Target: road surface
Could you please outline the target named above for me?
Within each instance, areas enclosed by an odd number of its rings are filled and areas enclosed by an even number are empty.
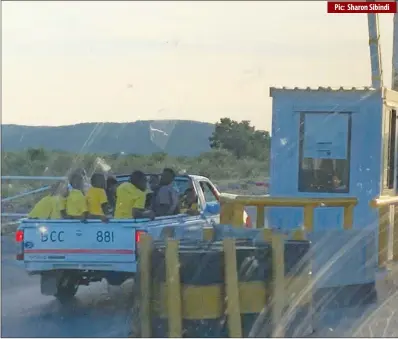
[[[132,284],[127,281],[120,291],[116,288],[108,294],[106,283],[96,283],[87,287],[83,286],[79,288],[75,302],[67,307],[60,305],[53,297],[43,296],[40,293],[39,279],[35,276],[31,277],[26,274],[23,269],[19,268],[15,260],[15,245],[12,236],[2,236],[2,268],[1,281],[2,285],[1,314],[1,325],[2,337],[126,337],[130,329],[130,322],[131,314],[129,310],[129,301]]]
[[[2,337],[126,337],[130,329],[131,315],[129,308],[131,304],[131,294],[132,284],[127,282],[120,290],[116,288],[109,294],[105,283],[96,283],[86,287],[80,287],[75,300],[71,305],[61,306],[53,297],[41,296],[38,277],[30,277],[19,267],[14,259],[15,253],[15,245],[12,236],[2,236],[2,274],[1,278],[2,288],[2,308],[1,323]],[[367,309],[341,309],[320,315],[320,319],[314,337],[332,337],[342,336],[373,337],[398,337],[398,317],[396,313],[398,309],[398,273],[391,280],[379,283],[380,303]]]
[[[381,279],[377,281],[378,303],[364,307],[356,307],[334,310],[329,310],[317,315],[315,323],[316,332],[312,336],[317,337],[398,337],[398,264],[387,279]],[[256,220],[256,207],[247,207],[245,208],[255,226]],[[267,219],[264,224],[267,225]]]

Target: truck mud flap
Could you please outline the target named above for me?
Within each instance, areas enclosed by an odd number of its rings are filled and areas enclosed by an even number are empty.
[[[61,275],[55,272],[51,272],[49,273],[43,273],[42,272],[40,281],[41,293],[43,295],[54,296],[57,292],[57,285]]]

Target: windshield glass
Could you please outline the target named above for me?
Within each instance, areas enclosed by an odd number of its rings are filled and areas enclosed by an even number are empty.
[[[212,315],[220,330],[175,333],[169,336],[300,337],[304,323],[292,326],[299,332],[284,332],[294,314],[310,320],[302,309],[321,310],[315,303],[316,288],[333,288],[335,292],[348,285],[358,294],[340,293],[347,301],[372,294],[381,271],[398,261],[398,206],[393,199],[398,199],[398,18],[397,1],[270,1],[2,1],[1,184],[2,277],[2,336],[7,337],[134,337],[120,325],[131,308],[129,296],[118,298],[113,307],[102,289],[107,272],[125,273],[140,266],[133,233],[122,238],[113,227],[134,228],[135,219],[145,220],[158,230],[153,241],[165,242],[162,226],[179,225],[174,238],[184,242],[191,234],[201,245],[212,225],[217,243],[237,228],[244,236],[248,228],[286,234],[286,239],[297,238],[296,231],[305,230],[305,236],[311,243],[314,266],[310,283],[286,269],[287,284],[268,281],[281,276],[260,263],[251,265],[263,269],[265,284],[259,284],[253,276],[243,277],[245,254],[237,254],[240,313],[268,317],[268,305],[284,318],[271,320],[277,328],[264,319],[264,333],[229,333],[228,322],[232,314],[219,303],[226,295],[188,310],[183,304],[182,325],[204,326],[196,315]],[[360,326],[350,315],[341,314],[350,331],[333,322],[314,334],[321,336],[398,336],[398,301],[373,322],[368,319]],[[33,219],[76,225],[59,233],[63,243],[51,230],[47,242],[27,238],[18,244],[21,262],[15,262],[14,237],[21,218],[28,218],[31,235],[37,235]],[[55,285],[73,294],[77,284],[91,284],[90,278],[102,286],[80,288],[72,308],[54,304],[51,298],[33,295],[47,288],[55,293]],[[305,285],[314,295],[314,301],[298,291],[299,300],[292,300],[286,289],[282,299],[263,290],[271,286]],[[193,267],[206,267],[204,272],[194,272],[206,285],[207,272],[225,272],[192,259]],[[205,294],[182,287],[183,294],[199,300],[202,295],[214,295],[218,287]],[[290,265],[290,258],[297,254],[286,245],[285,262],[274,253],[281,267]],[[168,337],[163,326],[151,326],[151,336]],[[118,186],[133,174],[136,187]],[[158,190],[159,173],[167,173],[161,180],[171,185]],[[39,275],[29,282],[25,270],[30,269]],[[261,296],[276,303],[259,305]],[[93,301],[96,289],[101,294],[99,303]],[[317,315],[316,320],[338,317]],[[277,303],[285,298],[288,309]],[[210,266],[222,260],[209,258]],[[65,274],[67,284],[58,279]],[[148,177],[145,187],[142,172]],[[86,275],[74,274],[87,269]],[[219,310],[205,309],[205,304]]]

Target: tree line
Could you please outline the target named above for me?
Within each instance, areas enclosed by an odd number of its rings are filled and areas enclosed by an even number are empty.
[[[270,147],[270,134],[266,131],[257,130],[247,121],[238,122],[227,118],[223,118],[216,123],[214,131],[209,140],[211,151],[204,153],[197,157],[174,157],[162,152],[146,155],[124,154],[117,153],[113,154],[75,154],[66,152],[32,148],[22,152],[3,152],[2,175],[55,176],[64,176],[72,167],[85,167],[88,173],[101,170],[109,171],[113,173],[128,173],[137,168],[149,173],[159,172],[165,167],[172,167],[178,172],[192,173],[206,176],[214,180],[229,179],[233,180],[240,179],[256,179],[268,176],[269,151]],[[15,192],[17,187],[3,184],[2,193],[3,197],[12,192],[5,192],[10,190]]]
[[[218,122],[216,123],[214,133],[209,139],[211,148],[216,149],[223,149],[229,151],[239,159],[245,157],[259,160],[268,161],[271,138],[268,131],[257,130],[246,120],[239,122],[227,118],[223,118]]]

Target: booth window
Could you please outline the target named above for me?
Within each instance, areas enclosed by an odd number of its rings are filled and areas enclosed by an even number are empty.
[[[351,137],[351,128],[352,120],[351,113],[347,112],[331,113],[333,112],[302,112],[300,116],[299,165],[299,183],[298,188],[300,192],[337,193],[348,193],[349,189],[350,165]]]
[[[388,124],[385,129],[387,135],[384,136],[387,143],[386,147],[385,152],[386,157],[385,170],[386,175],[384,183],[385,188],[389,189],[393,189],[394,187],[395,160],[395,156],[396,150],[395,152],[396,136],[396,110],[391,110],[387,119]]]

